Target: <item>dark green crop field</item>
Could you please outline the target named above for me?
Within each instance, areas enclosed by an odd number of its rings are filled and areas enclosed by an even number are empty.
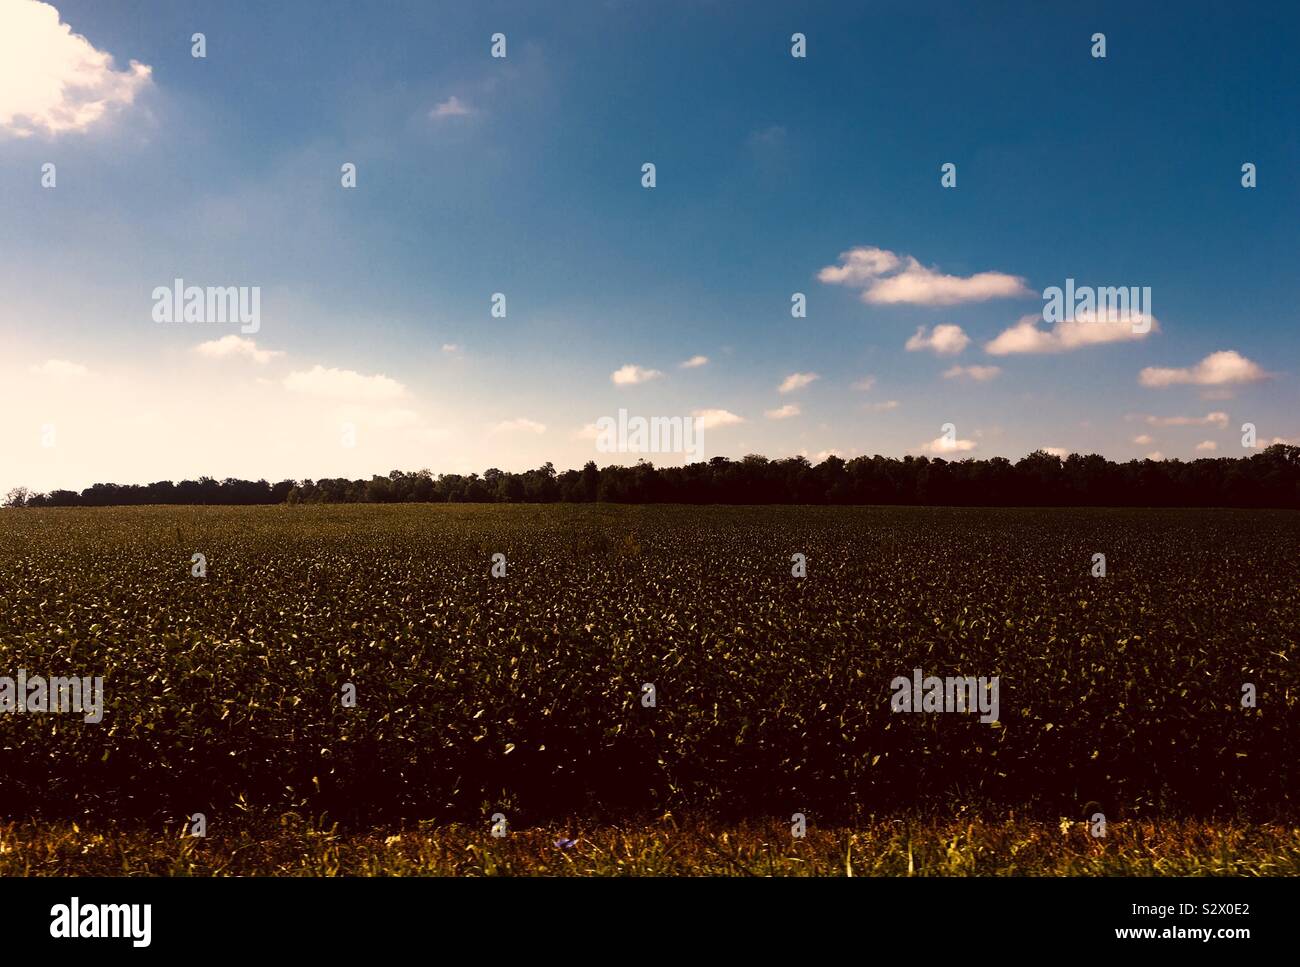
[[[487,830],[498,813],[512,832],[648,822],[669,813],[718,827],[785,829],[802,812],[811,830],[875,828],[897,816],[939,823],[1022,822],[1048,829],[1101,812],[1119,830],[1159,821],[1271,830],[1295,849],[1300,779],[1300,514],[1278,511],[611,506],[340,505],[0,511],[0,676],[103,676],[104,717],[6,708],[0,719],[0,869],[43,829],[123,829],[177,839],[194,813],[204,813],[214,844],[269,817],[293,816],[339,835],[434,828]],[[921,674],[998,680],[997,721],[969,711],[891,711],[892,680]],[[840,841],[824,847],[832,871],[845,859]],[[206,577],[192,576],[193,554],[205,555]],[[806,577],[792,576],[794,554],[806,556]],[[1094,576],[1094,554],[1105,554],[1105,577]],[[504,554],[504,576],[493,576],[493,555]]]

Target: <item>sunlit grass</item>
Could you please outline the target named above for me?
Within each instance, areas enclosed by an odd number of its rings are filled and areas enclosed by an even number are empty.
[[[798,876],[1300,876],[1300,827],[1264,824],[1142,821],[1109,823],[1105,839],[1094,839],[1081,822],[879,820],[853,829],[809,827],[805,838],[795,839],[788,824],[773,822],[720,826],[704,821],[678,821],[669,816],[652,823],[584,828],[581,824],[517,830],[495,839],[486,828],[451,825],[345,834],[290,814],[274,821],[200,839],[139,829],[84,829],[72,824],[9,823],[0,827],[0,875],[307,876],[651,876],[655,875]]]

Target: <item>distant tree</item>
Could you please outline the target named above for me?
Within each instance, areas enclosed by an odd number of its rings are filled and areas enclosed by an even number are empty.
[[[147,485],[97,483],[78,493],[59,489],[43,495],[14,487],[5,502],[7,506],[51,507],[159,504],[243,504],[345,502],[555,502],[783,504],[909,504],[991,506],[1216,506],[1300,508],[1300,447],[1277,443],[1247,457],[1114,463],[1096,454],[1071,454],[1066,459],[1038,450],[1014,464],[1002,457],[949,461],[942,458],[863,456],[846,461],[832,454],[815,466],[803,455],[775,461],[753,453],[736,462],[722,456],[684,466],[658,467],[643,459],[634,466],[584,464],[581,470],[557,472],[552,462],[518,474],[491,467],[481,476],[397,471],[365,481],[339,478],[271,483],[230,478],[155,482]]]

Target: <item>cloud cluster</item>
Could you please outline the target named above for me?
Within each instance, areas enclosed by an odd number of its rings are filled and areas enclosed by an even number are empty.
[[[618,386],[625,386],[641,384],[662,377],[663,373],[659,370],[644,368],[638,365],[628,363],[611,373],[611,381]]]
[[[85,37],[73,33],[70,26],[61,22],[57,8],[35,0],[4,0],[0,5],[0,132],[24,138],[37,134],[52,136],[87,130],[111,110],[130,106],[151,81],[151,68],[132,60],[127,70],[116,71],[112,54],[96,49]]]
[[[796,404],[788,404],[777,408],[765,411],[765,415],[768,419],[777,420],[782,420],[791,418],[800,415],[801,411],[800,407]]]
[[[293,392],[320,397],[349,400],[382,401],[400,398],[406,395],[407,389],[400,383],[382,374],[364,375],[352,370],[325,367],[318,364],[309,370],[292,371],[283,381],[284,387]]]
[[[939,436],[918,448],[921,452],[936,455],[946,455],[955,453],[968,452],[976,449],[977,443],[972,440]]]
[[[1235,351],[1228,350],[1211,353],[1193,367],[1177,368],[1145,367],[1139,374],[1139,382],[1145,387],[1162,388],[1174,385],[1186,384],[1202,386],[1225,386],[1257,382],[1268,378],[1269,374],[1258,365]]]
[[[1079,313],[1074,320],[1064,320],[1047,329],[1040,328],[1041,315],[1027,315],[984,346],[985,351],[992,355],[1059,353],[1095,345],[1119,342],[1140,341],[1153,332],[1159,332],[1159,326],[1154,317],[1134,312],[1116,314],[1115,318],[1099,318],[1093,313]]]
[[[918,327],[913,336],[906,341],[905,348],[909,351],[931,350],[939,355],[956,355],[963,351],[971,341],[958,324],[941,324],[928,331],[925,326]]]
[[[996,299],[1033,296],[1023,278],[999,272],[982,272],[966,277],[943,274],[936,269],[924,266],[912,256],[901,256],[891,251],[871,246],[860,246],[841,253],[837,265],[826,266],[818,272],[820,282],[862,289],[860,299],[869,304],[904,304],[942,306]]]
[[[965,367],[955,365],[943,373],[943,377],[947,379],[960,378],[967,378],[977,382],[986,382],[994,379],[1002,373],[1001,367],[993,366],[970,365]]]
[[[744,418],[724,409],[700,409],[693,411],[692,415],[697,421],[697,425],[702,429],[711,429],[733,425],[745,422]]]
[[[1202,417],[1192,417],[1180,416],[1164,417],[1149,415],[1145,417],[1145,421],[1151,426],[1214,426],[1222,428],[1228,426],[1229,418],[1227,413],[1217,411],[1209,413]]]
[[[254,340],[236,335],[230,334],[223,337],[198,344],[195,348],[195,352],[209,358],[224,358],[243,356],[262,366],[284,353],[280,351],[260,349]]]

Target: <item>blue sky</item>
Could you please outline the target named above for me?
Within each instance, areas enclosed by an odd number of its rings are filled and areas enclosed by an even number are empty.
[[[604,415],[707,415],[707,454],[1020,456],[1040,446],[1129,457],[1241,456],[1241,423],[1255,423],[1260,441],[1300,438],[1296,284],[1300,15],[1294,5],[1105,4],[1055,11],[1045,4],[430,3],[56,2],[57,18],[32,0],[3,0],[0,29],[11,49],[52,53],[0,69],[0,281],[2,486],[55,487],[198,476],[366,476],[395,468],[455,471],[634,461],[638,455],[597,453],[589,426]],[[1034,351],[993,354],[985,346],[1043,308],[1042,290],[1070,278],[1085,286],[1150,286],[1155,324],[1145,337],[1094,340],[1038,339]],[[224,323],[155,323],[151,292],[178,277],[193,285],[260,286],[262,315],[255,334]],[[892,252],[886,280],[916,260],[916,295],[903,302],[872,301],[873,278],[826,282],[851,250]],[[611,377],[627,365],[652,377],[620,385]],[[807,318],[790,317],[793,292],[807,294]],[[357,188],[340,186],[340,165],[356,164]],[[940,165],[957,165],[957,187],[940,186]],[[489,56],[494,32],[507,35],[507,57]],[[807,35],[807,57],[791,57],[792,33]],[[494,292],[506,293],[507,317],[489,315]],[[933,344],[938,327],[960,327],[961,338]],[[943,423],[955,424],[958,448],[939,443]],[[641,187],[642,163],[656,164],[656,187]],[[192,33],[205,33],[207,57],[191,56]],[[1093,33],[1106,34],[1106,58],[1091,57]],[[1257,165],[1257,188],[1241,186],[1245,162]],[[57,187],[41,187],[45,163],[56,164]]]

